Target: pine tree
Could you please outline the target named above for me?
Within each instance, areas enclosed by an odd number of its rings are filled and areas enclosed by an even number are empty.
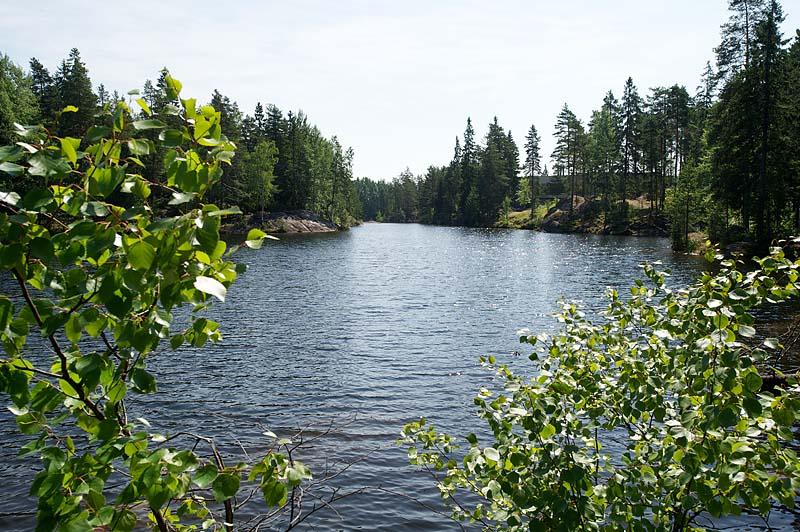
[[[38,118],[41,123],[47,127],[52,127],[55,123],[57,112],[64,107],[61,103],[59,93],[53,78],[45,67],[36,58],[32,58],[29,64],[32,83],[32,89],[38,101],[40,114]]]
[[[716,49],[718,74],[719,78],[727,81],[738,72],[749,68],[754,46],[756,30],[759,23],[765,19],[767,0],[729,0],[729,9],[732,13],[728,21],[722,27],[722,42]]]
[[[753,52],[753,65],[761,75],[760,108],[760,136],[758,178],[758,186],[756,194],[756,242],[761,252],[767,251],[771,241],[775,226],[779,224],[780,212],[786,199],[784,177],[777,169],[786,161],[773,158],[782,151],[775,145],[782,140],[774,127],[775,115],[778,111],[775,107],[777,89],[782,56],[780,24],[784,19],[781,8],[776,0],[770,0],[766,18],[756,26],[756,46]],[[775,222],[773,227],[773,215]]]
[[[557,118],[555,128],[556,146],[551,156],[555,166],[556,174],[564,179],[570,191],[570,213],[573,209],[576,195],[577,171],[582,145],[581,138],[583,128],[576,116],[565,103]]]
[[[496,222],[503,199],[510,194],[509,187],[515,181],[518,162],[518,156],[515,145],[513,150],[509,148],[507,136],[495,117],[486,136],[486,146],[480,156],[480,171],[477,183],[477,191],[480,215],[480,224],[485,225],[492,225]]]
[[[461,196],[462,200],[461,211],[461,223],[468,226],[472,226],[477,225],[480,221],[480,206],[478,198],[479,149],[474,140],[474,130],[471,122],[471,118],[468,118],[466,128],[464,134],[464,140],[463,147],[461,151],[461,169],[462,189]]]
[[[603,205],[609,204],[612,194],[612,187],[615,182],[619,163],[620,144],[619,139],[620,128],[619,123],[619,104],[610,90],[604,98],[601,109],[593,113],[589,126],[588,153],[590,161],[590,166],[595,188],[603,199]]]
[[[621,212],[623,217],[627,216],[627,202],[629,179],[637,175],[639,170],[638,166],[640,157],[639,144],[639,123],[642,113],[642,102],[640,97],[631,77],[629,77],[625,84],[621,106],[621,133],[620,137],[622,152],[621,162],[622,166],[620,178],[620,190]]]
[[[504,153],[505,171],[507,178],[507,183],[505,187],[504,195],[509,198],[514,197],[519,185],[520,158],[519,149],[509,129],[504,146]]]
[[[787,179],[789,183],[787,194],[792,203],[792,228],[795,235],[800,227],[800,91],[796,88],[800,87],[800,30],[796,30],[795,36],[786,56],[785,77],[779,92],[779,108],[785,110],[779,127],[784,133],[787,140],[786,150],[787,156]]]
[[[784,18],[778,1],[771,0],[757,11],[754,30],[745,35],[736,27],[723,34],[723,45],[718,50],[718,54],[725,54],[735,40],[747,51],[746,61],[728,77],[720,93],[720,102],[713,108],[710,120],[709,141],[712,151],[713,184],[717,195],[728,207],[739,210],[744,230],[749,232],[751,220],[755,222],[755,241],[760,250],[765,250],[771,241],[789,197],[790,186],[784,178],[789,174],[787,139],[779,129],[785,109],[777,106],[785,72],[786,53],[783,49],[779,25]]]
[[[255,126],[262,137],[267,137],[267,122],[263,107],[261,102],[257,102],[254,112],[253,118]]]
[[[104,84],[98,84],[97,93],[97,100],[100,107],[104,107],[106,104],[110,103],[110,95],[105,88]]]
[[[533,216],[534,209],[538,204],[540,193],[540,181],[539,177],[541,170],[540,137],[535,126],[532,124],[526,136],[525,151],[526,156],[524,167],[524,174],[528,179],[527,183],[529,189],[528,196],[531,209],[531,216]]]
[[[445,189],[444,194],[444,204],[443,211],[440,217],[441,222],[448,225],[457,223],[461,210],[461,206],[462,174],[461,169],[462,151],[459,137],[456,137],[455,144],[451,161],[445,173],[443,185]]]
[[[92,86],[87,69],[81,58],[80,53],[77,48],[73,48],[70,52],[68,59],[64,61],[58,71],[55,82],[59,91],[60,103],[66,106],[70,105],[76,107],[78,111],[63,113],[60,118],[58,131],[59,136],[69,136],[78,138],[82,137],[93,121],[94,116],[97,111],[97,97],[92,91]]]

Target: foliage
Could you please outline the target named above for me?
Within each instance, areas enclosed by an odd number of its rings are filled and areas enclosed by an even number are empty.
[[[690,233],[703,232],[722,242],[744,238],[755,240],[763,253],[774,239],[797,233],[800,228],[800,154],[798,147],[800,116],[800,30],[787,48],[779,28],[784,16],[778,0],[729,0],[731,17],[722,27],[721,41],[716,50],[716,71],[709,62],[693,95],[682,85],[654,87],[641,96],[632,78],[627,78],[619,101],[610,90],[585,126],[565,103],[556,119],[552,160],[556,188],[547,193],[568,192],[570,196],[600,197],[605,219],[611,225],[629,224],[628,199],[644,197],[649,201],[649,223],[667,218],[672,223],[673,248],[688,251]],[[414,197],[394,184],[360,185],[359,190],[368,220],[379,211],[388,219],[450,225],[492,226],[498,223],[503,199],[507,196],[522,210],[538,202],[544,182],[540,175],[539,133],[531,125],[524,148],[523,181],[518,177],[518,151],[509,133],[504,141],[497,120],[490,125],[484,146],[477,145],[469,119],[461,144],[457,138],[454,157],[448,166],[433,167],[419,179]],[[397,216],[390,198],[398,194],[418,204]],[[668,197],[680,198],[681,208],[667,204]],[[370,191],[381,187],[393,190],[369,196]],[[526,182],[530,191],[521,190],[517,184]],[[407,215],[418,211],[418,218]]]
[[[262,214],[266,211],[310,210],[341,226],[350,226],[362,210],[352,182],[352,149],[343,147],[335,137],[325,138],[303,112],[283,114],[276,106],[258,103],[252,115],[246,115],[232,99],[215,90],[209,103],[220,113],[221,126],[229,140],[238,146],[240,156],[231,160],[224,175],[212,185],[207,197],[221,208],[238,206],[247,214]],[[52,75],[35,57],[30,60],[30,76],[0,55],[0,143],[10,142],[14,122],[27,123],[36,121],[62,137],[77,138],[93,124],[97,112],[112,107],[123,98],[118,93],[110,94],[101,83],[93,90],[89,72],[77,49],[73,49]],[[167,85],[168,71],[164,68],[156,81],[146,80],[140,96],[151,113],[160,114],[180,104]],[[146,167],[141,171],[144,178],[154,182],[164,174],[163,162],[166,150],[157,142],[152,151],[139,157]],[[153,208],[158,214],[171,214],[174,209],[169,203],[171,195],[156,187],[150,200]],[[141,137],[151,141],[158,141],[159,129],[143,130]],[[171,128],[180,125],[167,113],[162,120]],[[24,196],[29,183],[16,184],[15,190]],[[138,109],[134,118],[145,119],[145,113]],[[66,113],[60,111],[68,105],[78,110]]]
[[[78,137],[56,136],[43,127],[16,126],[22,140],[15,145],[0,147],[0,171],[16,179],[26,178],[35,184],[22,195],[8,189],[0,193],[0,266],[16,287],[15,293],[0,297],[0,335],[5,353],[0,360],[0,392],[9,397],[19,430],[33,439],[21,449],[21,455],[39,455],[43,465],[30,489],[38,499],[37,530],[132,530],[146,513],[159,530],[207,528],[232,530],[234,497],[244,476],[261,488],[267,505],[283,505],[291,488],[310,475],[305,466],[272,452],[254,465],[225,465],[213,442],[200,436],[158,434],[125,403],[132,395],[157,393],[157,378],[148,369],[148,359],[165,346],[199,346],[221,339],[219,325],[201,314],[216,299],[224,302],[228,287],[244,269],[228,260],[236,247],[229,248],[218,234],[222,218],[239,210],[199,202],[220,179],[236,148],[222,133],[220,112],[209,106],[197,107],[194,98],[179,99],[182,84],[167,75],[163,82],[170,100],[179,101],[179,106],[165,105],[157,116],[142,97],[135,100],[146,117],[138,120],[129,103],[119,101]],[[164,175],[155,181],[144,178],[142,159],[157,151],[164,154]],[[157,216],[149,202],[154,188],[167,191],[175,216]],[[184,306],[191,308],[187,326],[180,331],[172,328],[173,313]],[[255,229],[247,236],[247,246],[259,247],[265,234]],[[224,515],[219,514],[213,502],[224,505]],[[182,439],[188,440],[187,449],[175,446]],[[206,443],[208,451],[204,456],[197,445]],[[111,487],[122,481],[122,490]]]
[[[650,282],[637,282],[628,301],[609,289],[610,304],[597,323],[590,322],[576,304],[566,303],[558,317],[565,329],[552,337],[522,333],[521,341],[538,347],[530,357],[535,375],[526,378],[491,357],[482,361],[496,372],[503,391],[481,390],[474,403],[493,437],[482,445],[474,434],[467,435],[468,449],[459,452],[455,437],[439,433],[423,419],[405,426],[403,433],[411,462],[437,474],[440,494],[452,504],[454,519],[477,521],[485,526],[516,530],[699,530],[711,519],[746,512],[767,517],[774,504],[794,508],[800,485],[800,462],[793,447],[793,426],[800,412],[800,386],[795,376],[773,391],[765,389],[759,369],[778,346],[774,338],[757,345],[751,310],[761,304],[784,301],[797,296],[800,261],[790,262],[778,247],[758,263],[760,268],[743,274],[740,262],[723,261],[718,275],[707,273],[686,290],[671,290],[666,284],[667,273],[650,264],[643,269]],[[481,500],[473,508],[460,501],[465,491]]]
[[[20,67],[14,64],[8,56],[0,53],[0,144],[5,144],[11,141],[15,122],[27,123],[35,118],[38,113],[38,105],[31,86],[31,80]]]
[[[483,146],[476,143],[471,119],[468,119],[462,142],[457,137],[453,157],[448,166],[430,166],[424,176],[415,177],[408,168],[391,182],[375,181],[365,178],[356,181],[355,190],[362,205],[365,219],[373,221],[379,211],[386,221],[435,223],[444,225],[493,226],[503,212],[503,202],[507,196],[513,201],[517,196],[519,185],[519,151],[511,133],[503,130],[496,117],[489,127]]]

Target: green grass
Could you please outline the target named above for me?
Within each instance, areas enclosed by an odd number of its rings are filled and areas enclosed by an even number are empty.
[[[548,210],[556,204],[555,200],[539,205],[534,209],[533,216],[531,216],[531,209],[519,211],[513,211],[509,212],[507,221],[501,217],[498,221],[495,226],[502,228],[527,229],[535,229],[539,227]]]

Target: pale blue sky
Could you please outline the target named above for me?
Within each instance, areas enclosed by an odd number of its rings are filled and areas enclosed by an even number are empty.
[[[271,102],[285,110],[302,108],[327,136],[334,134],[355,150],[355,175],[391,179],[407,166],[421,174],[429,164],[444,164],[450,159],[455,136],[462,133],[469,114],[481,138],[490,120],[497,114],[501,125],[512,130],[521,150],[530,123],[539,128],[548,160],[553,146],[551,135],[556,115],[565,101],[585,121],[608,89],[619,95],[626,76],[631,75],[643,94],[652,86],[681,83],[693,92],[719,38],[719,26],[727,19],[726,0],[583,0],[407,1],[399,2],[356,0],[324,1],[154,1],[40,0],[35,2],[0,0],[0,49],[25,66],[32,55],[53,69],[73,45],[79,47],[94,80],[120,92],[139,86],[165,65],[183,82],[186,94],[207,100],[215,87],[238,102],[243,111],[251,113],[256,101]],[[800,0],[783,0],[785,36],[793,36],[800,20]]]

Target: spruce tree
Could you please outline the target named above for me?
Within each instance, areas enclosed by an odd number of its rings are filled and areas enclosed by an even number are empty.
[[[471,118],[468,118],[466,128],[464,134],[464,140],[463,147],[461,151],[461,166],[462,190],[461,194],[462,200],[461,223],[468,226],[473,226],[478,224],[480,220],[480,206],[478,198],[478,182],[479,164],[478,153],[479,149],[475,142],[474,135],[474,129],[471,122]]]
[[[620,137],[622,152],[621,161],[622,165],[620,179],[620,190],[621,212],[623,217],[627,217],[627,201],[630,179],[637,176],[639,169],[640,150],[639,125],[642,113],[642,102],[640,97],[631,77],[626,80],[621,105],[621,133]]]
[[[538,203],[540,194],[540,185],[539,176],[541,172],[540,137],[535,126],[532,124],[526,136],[525,151],[526,156],[524,167],[524,175],[528,178],[529,192],[529,198],[531,209],[531,217],[533,215],[534,210]]]
[[[92,89],[92,84],[86,67],[81,58],[80,53],[77,48],[73,48],[68,57],[61,65],[58,71],[55,82],[59,91],[60,103],[64,106],[74,106],[77,111],[64,113],[60,116],[58,131],[59,136],[81,138],[92,123],[94,116],[97,111],[97,98]]]
[[[41,123],[47,127],[52,127],[56,119],[57,113],[64,107],[60,100],[60,95],[53,78],[45,67],[35,57],[30,60],[30,73],[32,84],[32,89],[38,101],[40,114],[38,118]]]

